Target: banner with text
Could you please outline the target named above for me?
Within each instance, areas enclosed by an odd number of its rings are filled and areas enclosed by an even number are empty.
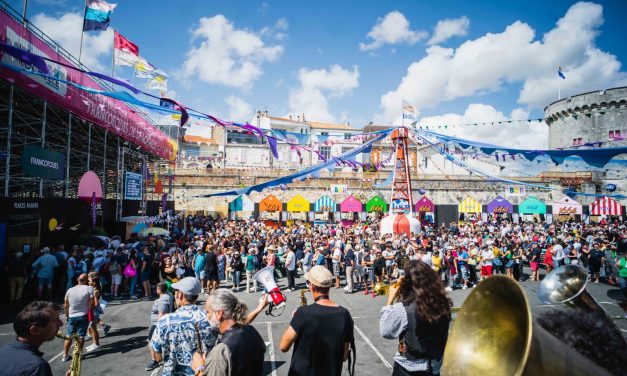
[[[125,174],[125,183],[124,198],[128,200],[142,200],[143,190],[143,175],[135,173],[126,171]]]
[[[51,180],[63,180],[65,171],[64,166],[65,157],[63,153],[46,149],[33,145],[26,145],[22,154],[22,166],[24,173],[29,176],[33,176]]]

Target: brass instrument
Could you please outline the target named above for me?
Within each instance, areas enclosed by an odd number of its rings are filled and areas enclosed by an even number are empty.
[[[592,375],[598,376],[610,374],[608,372],[563,343],[540,326],[532,321],[531,308],[522,289],[516,281],[507,276],[495,275],[479,283],[473,290],[459,310],[447,343],[444,354],[441,375],[480,375],[484,376],[497,375],[558,375],[565,374],[577,376]]]
[[[69,376],[80,376],[81,372],[81,364],[82,352],[81,339],[78,334],[74,333],[69,336],[64,336],[59,330],[56,334],[56,337],[65,340],[74,340],[75,344],[72,353],[72,362],[69,371]]]
[[[396,281],[390,284],[385,284],[382,282],[377,282],[374,287],[374,292],[378,295],[387,295],[389,291],[390,287],[394,286],[396,288],[398,287],[403,279],[403,276]]]
[[[624,319],[624,316],[608,316],[606,311],[591,295],[586,289],[587,281],[587,271],[577,265],[564,265],[548,274],[541,282],[538,291],[538,296],[541,301],[546,304],[562,304],[572,308],[578,308],[590,313],[596,313],[601,317],[609,324],[615,326],[613,319]]]
[[[307,299],[305,295],[305,294],[307,291],[308,290],[301,289],[300,292],[300,306],[306,306],[307,304]]]

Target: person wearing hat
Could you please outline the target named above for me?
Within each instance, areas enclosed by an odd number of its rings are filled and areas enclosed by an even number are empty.
[[[313,304],[299,307],[294,313],[290,324],[283,334],[280,343],[281,352],[287,352],[294,344],[289,372],[290,375],[303,375],[307,374],[332,376],[341,374],[342,363],[349,359],[349,372],[350,376],[354,374],[354,358],[348,359],[351,351],[355,353],[354,340],[354,324],[349,311],[345,308],[340,306],[330,299],[329,293],[334,281],[334,277],[328,269],[316,264],[305,276],[306,282],[314,300]]]
[[[181,375],[195,375],[191,367],[192,357],[195,352],[207,353],[215,345],[217,338],[217,328],[213,328],[210,324],[205,311],[195,304],[202,289],[200,282],[194,277],[186,277],[171,285],[174,292],[174,300],[178,309],[173,313],[163,316],[157,321],[155,330],[150,341],[150,346],[155,354],[154,361],[159,362],[163,361],[162,376]],[[198,348],[199,340],[203,348]]]

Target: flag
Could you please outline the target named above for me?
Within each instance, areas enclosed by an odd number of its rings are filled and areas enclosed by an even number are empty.
[[[142,78],[153,78],[153,77],[152,73],[157,69],[149,63],[145,59],[140,56],[139,56],[137,61],[135,65],[135,77]]]
[[[139,56],[139,50],[138,46],[127,39],[116,31],[114,33],[114,64],[117,65],[134,66],[138,62]]]
[[[103,0],[88,0],[86,6],[84,18],[83,31],[92,31],[90,30],[102,31],[107,30],[110,22],[110,15],[117,5],[118,4],[110,4]]]
[[[163,90],[167,90],[167,81],[169,77],[166,73],[159,69],[157,69],[153,71],[151,78],[152,78],[148,83],[148,89]]]
[[[403,109],[403,119],[411,119],[416,120],[416,111],[414,106],[408,102],[404,100],[402,101]]]
[[[562,69],[560,65],[558,65],[558,76],[563,79],[565,79],[566,78],[562,71]]]

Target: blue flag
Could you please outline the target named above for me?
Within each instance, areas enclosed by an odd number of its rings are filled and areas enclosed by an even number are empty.
[[[563,79],[565,79],[566,78],[562,71],[562,69],[560,65],[558,65],[558,76]]]

